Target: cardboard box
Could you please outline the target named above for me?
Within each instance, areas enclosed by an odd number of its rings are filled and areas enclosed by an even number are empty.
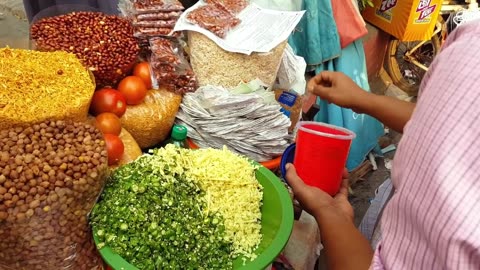
[[[373,0],[374,7],[369,7],[364,10],[363,15],[364,19],[379,28],[402,41],[418,41],[429,40],[432,36],[443,0]]]

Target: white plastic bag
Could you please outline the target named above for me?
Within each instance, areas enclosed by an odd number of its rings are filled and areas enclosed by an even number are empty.
[[[294,90],[297,94],[302,95],[305,93],[306,84],[305,73],[307,65],[303,57],[298,56],[294,54],[293,49],[287,44],[280,66],[277,76],[276,87],[281,89],[288,90]]]
[[[301,11],[302,9],[302,2],[304,1],[294,0],[251,0],[250,2],[254,3],[258,5],[263,8],[276,10],[287,11]]]

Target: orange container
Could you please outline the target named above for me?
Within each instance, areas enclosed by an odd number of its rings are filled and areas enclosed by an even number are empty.
[[[367,7],[362,14],[365,20],[402,41],[418,41],[429,40],[433,33],[443,0],[373,0],[373,7]]]
[[[261,165],[268,169],[273,171],[274,170],[278,169],[280,166],[281,160],[281,156],[280,156],[276,158],[268,161],[262,162],[260,162]],[[197,149],[199,148],[189,137],[187,140],[187,143],[190,149]]]

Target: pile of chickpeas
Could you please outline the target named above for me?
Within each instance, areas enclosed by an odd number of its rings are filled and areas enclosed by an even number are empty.
[[[89,124],[58,121],[48,121],[28,127],[18,127],[0,131],[0,269],[8,268],[17,269],[91,269],[101,264],[91,237],[87,216],[93,207],[103,187],[108,169],[106,148],[101,132]]]

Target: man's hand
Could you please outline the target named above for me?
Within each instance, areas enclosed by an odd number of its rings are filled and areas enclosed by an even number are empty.
[[[320,215],[322,211],[333,211],[350,222],[353,222],[353,209],[348,200],[348,179],[344,179],[342,185],[338,194],[333,197],[318,188],[306,185],[301,178],[297,175],[296,170],[292,164],[287,164],[286,167],[287,171],[286,176],[287,183],[292,187],[295,197],[306,211],[313,215],[316,219]],[[344,174],[344,178],[348,178],[348,174],[345,170]]]
[[[368,93],[360,88],[351,78],[340,72],[323,71],[309,81],[307,88],[309,92],[330,103],[332,103],[345,108],[349,108],[358,113],[362,113],[359,104],[362,100],[368,98]]]

